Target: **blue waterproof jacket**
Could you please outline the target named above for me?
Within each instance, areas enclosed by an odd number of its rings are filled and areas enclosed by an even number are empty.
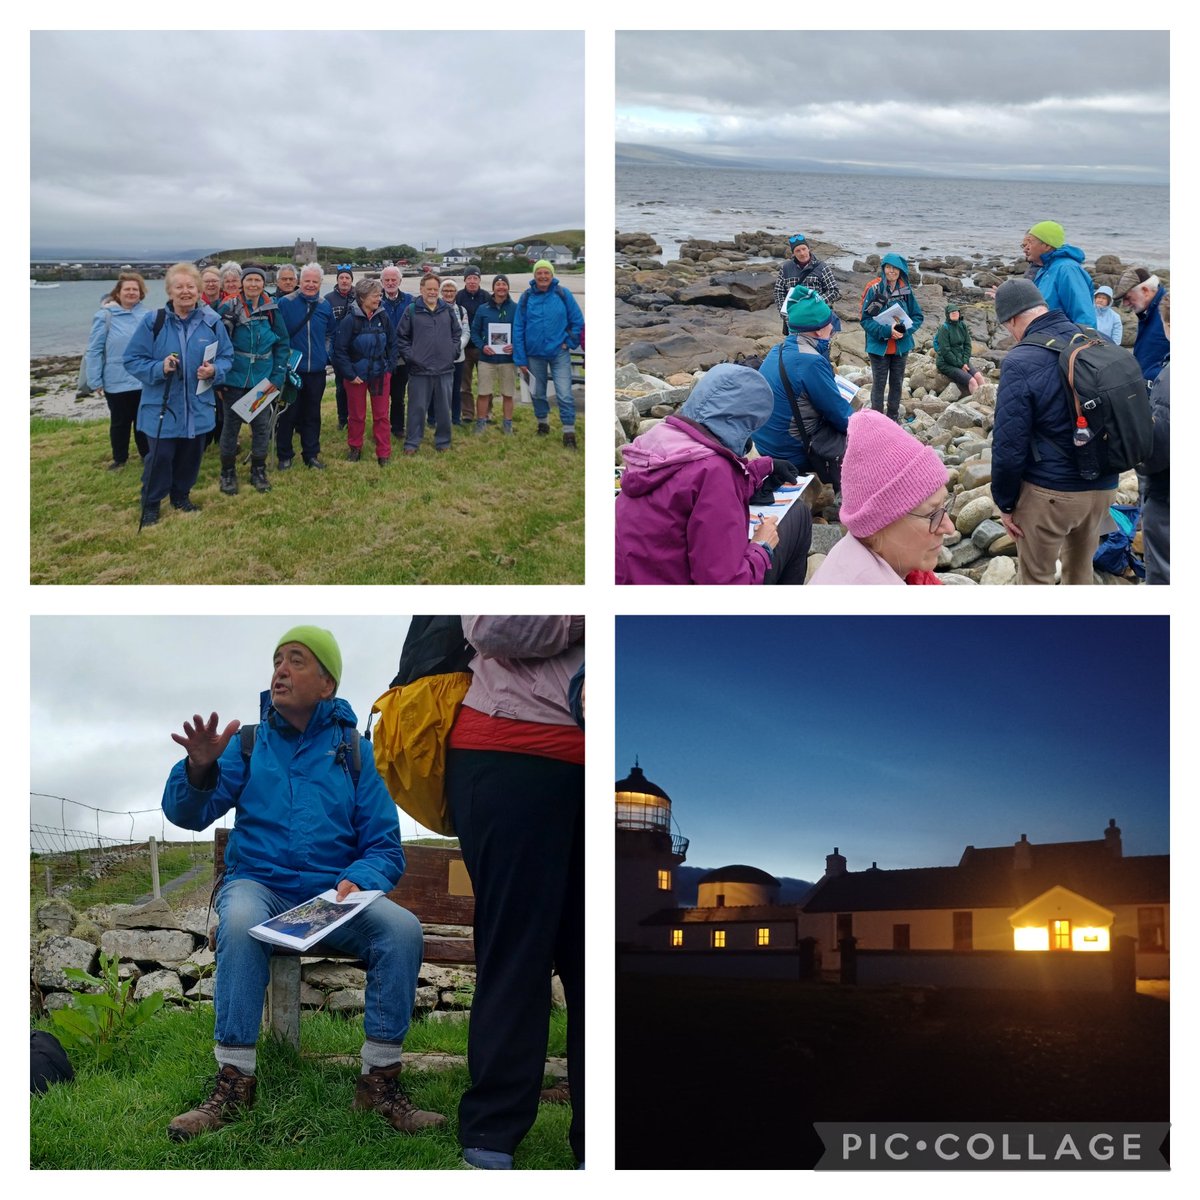
[[[335,369],[347,380],[359,378],[365,381],[381,380],[391,369],[396,357],[397,336],[387,312],[381,304],[369,318],[356,301],[340,324],[334,336],[333,355]]]
[[[332,358],[332,341],[341,322],[349,312],[351,304],[355,302],[355,293],[353,287],[345,294],[338,291],[336,287],[325,295],[324,299],[329,303],[333,314],[329,332],[328,345],[329,352]]]
[[[267,378],[277,388],[282,388],[291,350],[290,335],[275,301],[264,294],[260,296],[256,307],[251,310],[242,296],[234,297],[220,305],[218,312],[229,333],[234,350],[233,361],[224,382],[227,387],[248,390]]]
[[[496,353],[489,355],[482,353],[486,343],[488,323],[493,323],[514,325],[517,307],[517,303],[510,294],[501,306],[492,297],[477,306],[470,333],[472,344],[480,351],[480,361],[492,364],[508,364],[513,362],[513,355]],[[515,327],[512,334],[515,338]]]
[[[397,335],[399,354],[407,363],[410,375],[437,375],[451,373],[462,347],[462,329],[454,306],[449,305],[439,298],[435,308],[430,310],[422,299],[416,300],[402,315]]]
[[[121,393],[141,390],[142,383],[127,371],[124,364],[124,354],[129,341],[147,310],[141,301],[130,310],[117,305],[103,306],[94,316],[85,356],[87,386],[93,390],[103,388],[106,392]]]
[[[1167,289],[1160,285],[1156,294],[1144,311],[1137,314],[1138,326],[1133,352],[1142,370],[1143,377],[1149,382],[1157,377],[1170,353],[1170,343],[1163,329],[1159,308]]]
[[[883,309],[896,302],[907,312],[913,323],[901,340],[895,343],[891,352],[896,355],[906,355],[913,347],[913,336],[923,323],[923,313],[911,289],[907,262],[900,254],[890,253],[883,256],[881,265],[892,265],[902,273],[897,285],[906,289],[897,294],[889,291],[886,278],[881,274],[878,282],[868,289],[863,298],[861,320],[862,327],[866,336],[866,347],[868,354],[885,355],[893,335],[892,325],[881,324],[867,315],[868,308],[877,308],[879,300],[883,300]]]
[[[536,281],[532,281],[519,300],[513,329],[514,361],[517,366],[526,366],[531,357],[553,359],[563,348],[572,349],[578,348],[584,324],[583,314],[569,289],[562,286],[557,278],[552,278],[546,292],[539,291]]]
[[[1023,340],[1004,357],[996,401],[992,456],[992,496],[1001,511],[1011,513],[1016,505],[1023,482],[1065,492],[1116,489],[1118,477],[1116,473],[1085,481],[1074,464],[1073,441],[1075,422],[1074,405],[1060,371],[1059,356],[1055,351]],[[1060,311],[1052,310],[1037,317],[1026,330],[1026,340],[1033,333],[1058,337],[1067,342],[1079,330]]]
[[[415,295],[399,290],[395,299],[390,299],[385,291],[382,296],[381,305],[386,312],[393,329],[398,333],[400,321],[404,312],[416,299]],[[397,340],[396,349],[396,356],[393,362],[393,367],[404,361],[399,353],[399,346]]]
[[[753,434],[753,442],[760,454],[786,460],[802,471],[808,468],[807,445],[803,430],[797,428],[794,412],[779,374],[779,361],[782,353],[784,368],[797,396],[798,405],[806,397],[818,414],[835,429],[845,432],[852,409],[837,388],[832,367],[827,358],[808,345],[802,348],[803,335],[793,335],[771,349],[759,370],[773,391],[773,411],[767,422]]]
[[[1049,309],[1062,311],[1069,320],[1079,325],[1088,325],[1093,321],[1095,313],[1093,281],[1082,265],[1085,256],[1083,250],[1065,243],[1062,247],[1047,252],[1042,259],[1042,264],[1033,277],[1033,281],[1042,294]]]
[[[166,306],[166,317],[156,339],[152,331],[158,309],[147,311],[127,345],[124,361],[125,367],[143,385],[136,428],[152,438],[193,438],[215,428],[216,387],[223,383],[234,358],[232,344],[216,311],[203,304],[198,305],[185,320],[178,317],[169,301]],[[198,395],[196,370],[201,366],[205,347],[214,342],[218,347],[213,363],[216,370],[211,387]],[[170,376],[169,391],[163,368],[164,359],[171,353],[179,354],[179,365]],[[163,413],[164,390],[168,392],[167,407]]]
[[[320,701],[302,734],[271,708],[269,691],[261,693],[261,716],[249,769],[242,755],[240,737],[235,736],[217,762],[215,784],[209,789],[194,788],[187,779],[186,757],[173,767],[165,787],[162,806],[167,818],[184,829],[203,830],[234,807],[237,819],[226,848],[227,879],[250,878],[270,888],[295,904],[348,879],[364,890],[390,890],[403,874],[405,865],[396,808],[378,774],[369,744],[361,743],[361,771],[356,788],[350,769],[349,736],[357,721],[349,703],[337,697]]]
[[[299,350],[302,356],[297,369],[298,373],[324,373],[329,361],[328,346],[333,320],[333,312],[327,301],[318,296],[310,299],[297,291],[279,301],[278,306],[289,333],[292,349]]]

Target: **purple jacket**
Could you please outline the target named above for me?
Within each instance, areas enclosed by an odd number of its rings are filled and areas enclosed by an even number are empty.
[[[769,456],[746,461],[686,419],[671,415],[623,449],[626,468],[616,503],[616,583],[621,584],[761,584],[771,562],[764,546],[748,541],[748,501],[774,467]]]

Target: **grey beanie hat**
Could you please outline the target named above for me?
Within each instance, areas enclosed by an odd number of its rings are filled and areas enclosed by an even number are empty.
[[[997,321],[1003,324],[1020,314],[1032,308],[1046,304],[1045,299],[1037,287],[1027,279],[1010,279],[1001,284],[997,289],[995,297],[995,309]]]

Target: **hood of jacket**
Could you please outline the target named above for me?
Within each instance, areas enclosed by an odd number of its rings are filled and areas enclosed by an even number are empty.
[[[774,398],[771,386],[759,372],[736,364],[724,363],[712,367],[693,389],[688,398],[678,411],[678,415],[705,427],[720,444],[736,457],[741,458],[752,435],[767,422],[772,413]]]
[[[881,264],[881,275],[883,266],[890,265],[896,268],[900,271],[904,278],[905,283],[909,283],[909,269],[906,261],[901,255],[894,253],[888,253],[882,257]]]
[[[1064,243],[1061,247],[1052,250],[1044,254],[1041,261],[1043,267],[1048,266],[1053,262],[1060,261],[1072,261],[1082,265],[1086,256],[1083,250],[1073,245]]]

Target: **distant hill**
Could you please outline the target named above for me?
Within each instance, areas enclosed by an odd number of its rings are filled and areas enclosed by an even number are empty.
[[[706,867],[682,866],[675,871],[676,897],[680,906],[695,907],[698,900],[698,884],[700,879],[716,868]],[[789,877],[776,877],[780,880],[781,888],[778,902],[782,904],[792,904],[801,902],[814,885],[810,882]]]
[[[623,143],[616,143],[616,166],[666,166],[714,169],[732,169],[809,174],[886,176],[891,175],[942,177],[950,172],[907,167],[902,170],[894,170],[879,164],[859,165],[792,156],[782,159],[775,157],[731,157],[678,150],[668,147]]]

